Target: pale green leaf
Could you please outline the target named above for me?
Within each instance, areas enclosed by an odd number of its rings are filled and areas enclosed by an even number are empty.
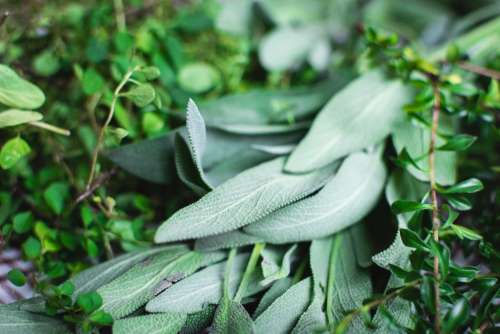
[[[188,252],[187,247],[174,246],[173,247],[144,261],[144,262],[137,264],[122,275],[97,290],[103,299],[103,304],[100,308],[116,319],[126,316],[145,304],[157,294],[177,281],[191,274],[199,268],[202,260],[202,255],[195,252]]]
[[[180,70],[178,74],[177,80],[181,88],[189,92],[198,94],[203,93],[213,88],[218,85],[221,79],[219,73],[216,68],[206,63],[198,62],[200,63],[193,63],[183,66]]]
[[[290,273],[292,261],[296,258],[295,254],[295,250],[298,249],[296,243],[287,250],[274,246],[268,246],[263,249],[261,253],[262,259],[261,266],[264,279],[261,284],[265,286],[277,280],[287,277]]]
[[[292,278],[288,277],[279,280],[273,283],[271,287],[267,290],[260,300],[258,305],[254,312],[253,317],[256,318],[270,306],[277,298],[285,293],[293,284]]]
[[[396,80],[388,80],[380,70],[373,70],[356,79],[334,96],[316,117],[308,133],[291,155],[286,165],[286,169],[293,172],[303,172],[324,166],[339,158],[378,142],[391,133],[403,116],[402,106],[409,101],[412,95],[411,90],[400,81]]]
[[[386,170],[378,152],[364,153],[359,152],[352,154],[345,159],[337,173],[317,194],[281,209],[270,214],[259,221],[246,227],[245,232],[263,238],[266,242],[283,243],[315,239],[328,236],[361,220],[376,204],[385,182]]]
[[[12,167],[21,159],[30,153],[31,149],[29,145],[25,140],[18,136],[11,139],[6,142],[2,147],[0,151],[0,166],[4,169],[8,169]]]
[[[429,128],[420,124],[419,125],[413,124],[408,117],[396,127],[394,129],[392,139],[393,145],[397,152],[401,152],[405,148],[409,154],[416,162],[420,170],[412,166],[408,166],[409,172],[421,181],[429,181],[429,173],[428,169],[429,163],[428,156],[431,132]],[[457,163],[456,153],[452,151],[435,151],[435,168],[436,180],[439,184],[446,185],[456,183]],[[440,132],[447,133],[452,133],[454,129],[453,119],[443,114],[439,121],[439,126]],[[440,146],[447,142],[438,136],[435,145]]]
[[[41,106],[45,101],[45,96],[41,90],[36,86],[17,75],[12,69],[7,66],[0,64],[0,103],[10,107],[22,109],[35,109]]]
[[[285,158],[278,158],[268,162],[264,163],[242,173],[222,184],[196,202],[178,211],[158,228],[155,237],[156,243],[188,239],[213,235],[234,230],[251,223],[284,206],[294,202],[310,194],[322,186],[332,174],[333,167],[329,166],[307,174],[296,175],[283,173],[282,170]]]
[[[184,314],[176,314],[162,313],[164,314],[145,315],[126,318],[118,320],[113,323],[113,334],[147,334],[145,333],[154,334],[176,334],[179,332],[186,321],[187,316]]]
[[[255,325],[256,333],[288,334],[293,328],[300,316],[307,308],[310,302],[312,295],[312,281],[310,278],[306,278],[288,289],[284,294],[279,297],[264,311],[256,318]]]
[[[0,112],[0,128],[9,127],[40,120],[44,117],[38,112],[27,111],[16,109],[10,109],[5,111]]]
[[[216,305],[208,305],[202,310],[188,315],[186,322],[184,326],[180,332],[180,334],[196,334],[203,333],[201,332],[210,326],[216,310]]]
[[[238,230],[228,232],[216,235],[203,238],[198,238],[195,242],[195,249],[202,251],[208,251],[231,248],[245,246],[254,244],[259,243],[263,241],[263,239],[252,235],[250,235]]]
[[[117,277],[121,275],[130,268],[136,264],[149,257],[169,249],[172,246],[168,246],[164,247],[156,247],[142,251],[138,251],[122,255],[110,260],[91,267],[81,272],[68,280],[76,287],[73,294],[74,300],[80,294],[96,290],[102,286],[110,282]]]
[[[222,262],[208,267],[178,282],[150,301],[146,306],[147,312],[176,312],[191,313],[199,311],[207,304],[217,304],[224,294],[222,290],[224,274],[226,266],[226,262]],[[229,282],[230,292],[233,296],[238,286],[249,257],[248,254],[239,254],[234,259]],[[246,293],[252,293],[259,290],[257,282],[258,278],[256,277]]]
[[[40,334],[67,334],[71,333],[64,323],[54,318],[19,310],[9,309],[2,307],[0,310],[0,333],[5,334],[29,334],[33,333]]]
[[[219,305],[216,311],[213,324],[211,329],[211,333],[218,334],[253,334],[255,331],[252,319],[244,307],[239,303],[228,298],[223,298],[223,300]]]

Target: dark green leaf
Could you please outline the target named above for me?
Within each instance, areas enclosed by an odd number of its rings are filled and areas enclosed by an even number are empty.
[[[429,250],[429,248],[425,242],[414,232],[408,229],[402,229],[400,230],[401,236],[401,238],[404,244],[409,247],[419,249],[425,250]]]
[[[476,140],[478,138],[473,136],[463,134],[461,135],[457,135],[447,140],[446,144],[443,145],[437,148],[438,150],[445,151],[463,151],[470,147]]]
[[[461,182],[457,184],[442,190],[440,190],[441,193],[448,194],[474,193],[480,191],[484,188],[482,182],[478,179],[474,178],[472,178]]]
[[[421,203],[412,201],[404,200],[398,200],[391,205],[391,208],[394,214],[398,214],[408,212],[412,212],[426,210],[432,210],[433,206],[430,204]]]
[[[22,271],[16,268],[17,269],[11,269],[7,274],[7,279],[13,284],[17,286],[24,286],[22,285],[26,284],[26,277]]]
[[[445,334],[452,333],[456,333],[457,329],[461,326],[466,323],[469,318],[470,308],[470,304],[466,298],[459,298],[452,306],[446,315],[443,321],[442,328],[442,333]]]

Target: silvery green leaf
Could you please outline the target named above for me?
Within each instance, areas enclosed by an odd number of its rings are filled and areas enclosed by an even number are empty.
[[[283,243],[307,240],[325,237],[349,226],[357,222],[370,212],[376,203],[385,183],[386,171],[384,164],[378,152],[365,153],[359,152],[352,154],[345,159],[337,173],[317,194],[269,214],[260,220],[246,227],[244,231],[250,234],[263,238],[266,242]]]
[[[0,128],[10,127],[41,120],[43,117],[42,113],[35,112],[16,109],[11,109],[0,112]]]
[[[292,152],[296,145],[292,144],[288,145],[272,145],[274,146],[266,145],[261,145],[257,144],[252,146],[253,149],[274,155],[286,155]]]
[[[247,234],[238,230],[228,232],[217,235],[197,239],[195,242],[195,249],[202,251],[208,251],[231,248],[245,246],[254,244],[262,242],[262,238]]]
[[[268,34],[260,41],[258,53],[260,62],[265,69],[269,71],[275,71],[296,70],[303,64],[314,47],[320,41],[325,37],[325,27],[319,23],[314,25],[296,26],[287,26],[279,27]]]
[[[198,269],[202,260],[202,254],[195,252],[189,252],[186,247],[178,246],[172,246],[171,248],[144,261],[144,262],[137,264],[122,275],[97,290],[103,299],[103,303],[101,309],[107,312],[115,319],[123,317],[131,313],[146,303],[163,290],[170,287],[175,282],[189,275]]]
[[[413,92],[399,80],[388,80],[380,70],[373,70],[356,79],[334,96],[320,112],[315,119],[310,130],[291,155],[286,165],[286,170],[293,172],[304,172],[324,166],[341,157],[364,148],[380,141],[390,134],[403,117],[402,106],[410,101]]]
[[[271,287],[267,290],[260,300],[258,305],[254,312],[253,317],[256,318],[270,306],[277,298],[285,293],[293,284],[292,278],[288,277],[279,280],[273,283]]]
[[[413,166],[408,167],[409,172],[418,179],[424,181],[428,181],[428,169],[429,163],[427,154],[429,150],[430,140],[430,129],[424,125],[414,125],[408,117],[394,129],[392,139],[395,150],[399,153],[405,148],[411,157],[415,159],[419,158],[416,162],[421,171]],[[452,151],[438,151],[435,152],[436,160],[435,166],[436,180],[439,184],[446,185],[450,185],[456,183],[457,161],[456,153]],[[452,118],[442,114],[439,121],[440,131],[444,133],[452,133],[454,128]],[[436,142],[437,147],[445,144],[446,140],[438,136]]]
[[[0,64],[0,103],[13,108],[24,109],[35,109],[40,107],[45,101],[45,94],[36,86],[17,75],[17,73],[7,66]]]
[[[296,243],[287,250],[274,246],[268,246],[262,250],[261,255],[262,259],[261,266],[264,279],[261,283],[262,285],[266,286],[275,281],[286,277],[290,274],[291,266],[293,260],[295,256],[294,252],[297,248]]]
[[[252,10],[253,0],[223,0],[221,3],[221,9],[217,16],[215,24],[217,29],[236,35],[246,35],[249,33],[252,15]]]
[[[155,242],[159,243],[203,237],[222,233],[238,229],[255,221],[284,206],[294,202],[312,193],[322,186],[331,175],[334,166],[330,166],[305,174],[298,175],[282,173],[285,158],[277,158],[271,161],[261,164],[238,175],[216,188],[196,202],[178,211],[159,227],[155,236]]]
[[[147,333],[154,334],[177,334],[181,329],[186,321],[186,314],[174,314],[165,313],[161,314],[147,315],[136,316],[118,320],[113,323],[113,334],[143,334]]]
[[[74,300],[80,294],[96,290],[102,286],[110,282],[117,277],[121,275],[131,267],[149,257],[169,249],[170,245],[166,247],[157,247],[141,251],[132,252],[122,255],[110,260],[91,267],[77,274],[68,280],[76,287],[73,293]]]
[[[307,309],[312,297],[312,282],[311,278],[306,278],[288,289],[284,294],[279,297],[256,318],[255,325],[256,333],[264,333],[285,334],[290,333],[302,313]]]
[[[330,41],[326,38],[318,41],[312,48],[308,56],[308,62],[315,70],[320,71],[324,71],[328,66],[330,62],[332,50],[331,48]]]
[[[202,333],[203,330],[210,326],[216,310],[216,305],[207,305],[200,311],[188,315],[186,322],[184,326],[180,332],[180,334],[197,334]]]
[[[216,304],[222,297],[222,290],[224,273],[226,266],[226,261],[208,267],[178,282],[147,303],[146,308],[147,312],[175,312],[192,313],[202,310],[205,305],[210,304]],[[231,270],[229,286],[232,295],[235,293],[248,260],[248,254],[240,254],[235,257]],[[254,287],[249,287],[248,293],[252,293],[257,289]],[[255,278],[253,286],[259,285]]]
[[[214,322],[211,329],[211,333],[218,334],[231,334],[235,333],[240,334],[253,334],[255,331],[253,321],[252,319],[244,307],[238,302],[231,300],[228,298],[223,298],[223,301],[219,304],[214,317]]]
[[[175,172],[174,157],[174,139],[178,131],[173,130],[164,136],[153,139],[146,140],[122,146],[105,152],[105,156],[114,163],[128,172],[138,177],[154,183],[171,183],[174,179]]]
[[[311,87],[300,87],[278,90],[257,90],[225,96],[215,100],[200,104],[200,110],[206,122],[209,126],[240,134],[260,134],[294,130],[298,127],[306,125],[310,117],[325,104],[332,95],[344,86],[352,77],[351,72],[341,71],[332,77]],[[276,144],[267,142],[261,144]]]
[[[297,323],[294,327],[291,333],[294,334],[314,334],[321,333],[320,330],[326,327],[326,318],[322,308],[324,300],[324,295],[322,292],[318,292],[314,297],[312,301],[304,313],[300,317]]]
[[[372,294],[372,288],[369,270],[359,267],[352,239],[353,227],[338,233],[330,238],[330,250],[329,257],[325,257],[324,261],[328,262],[328,278],[326,290],[325,294],[331,296],[331,304],[326,306],[326,317],[329,325],[333,325],[341,321],[347,312],[362,306],[362,302]],[[366,331],[363,321],[358,315],[351,320],[348,329],[348,333],[362,333]]]
[[[276,25],[281,26],[304,24],[316,22],[326,16],[327,14],[328,1],[319,0],[319,1],[305,2],[301,0],[257,0],[256,2],[267,17],[275,23]]]
[[[67,326],[62,322],[54,318],[32,313],[25,311],[17,310],[1,307],[0,310],[0,333],[5,334],[30,334],[34,333],[39,334],[67,334],[72,333]]]

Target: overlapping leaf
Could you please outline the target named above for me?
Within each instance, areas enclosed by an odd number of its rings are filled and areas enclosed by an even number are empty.
[[[147,315],[136,316],[118,320],[113,323],[113,334],[143,334],[147,333],[154,334],[178,334],[186,321],[187,316],[184,314],[174,314],[165,313],[161,314]]]
[[[320,192],[315,195],[276,211],[244,229],[245,232],[262,238],[268,242],[279,243],[293,242],[325,237],[355,223],[364,217],[375,205],[384,186],[386,173],[384,164],[380,157],[379,152],[374,151],[370,153],[355,153],[346,158],[337,173]]]
[[[286,169],[293,172],[305,172],[324,166],[339,158],[378,142],[391,133],[402,118],[402,106],[409,101],[412,95],[411,90],[401,82],[397,80],[388,80],[380,70],[373,70],[356,79],[334,96],[316,117],[308,133],[291,155],[286,165]]]
[[[14,71],[6,65],[0,65],[0,103],[13,108],[26,109],[35,109],[40,107],[45,101],[45,94],[36,86],[22,78]]]

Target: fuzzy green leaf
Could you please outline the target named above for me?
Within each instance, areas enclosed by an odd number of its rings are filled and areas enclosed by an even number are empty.
[[[294,260],[295,254],[295,250],[297,249],[297,245],[295,244],[285,251],[273,246],[268,246],[262,250],[261,254],[262,258],[261,266],[263,275],[265,279],[260,283],[265,286],[277,280],[287,277],[290,273],[292,261]]]
[[[355,153],[346,158],[337,173],[318,194],[300,201],[270,214],[259,221],[246,227],[243,231],[262,238],[268,242],[281,243],[315,239],[327,236],[355,223],[364,217],[373,207],[376,203],[385,183],[386,172],[385,167],[377,152],[370,153]]]
[[[26,334],[30,333],[43,334],[67,334],[71,333],[64,323],[54,318],[23,311],[11,309],[7,309],[2,306],[0,310],[0,333],[5,334]]]
[[[216,311],[212,328],[213,334],[252,334],[255,332],[252,318],[241,304],[228,298],[223,298],[223,301],[219,305]]]
[[[145,315],[126,318],[115,321],[113,325],[113,334],[143,334],[148,333],[153,334],[176,334],[179,332],[186,321],[187,316],[184,314],[176,314],[162,313],[164,314]]]
[[[264,163],[242,173],[222,184],[196,202],[178,211],[159,227],[155,236],[155,242],[167,242],[208,236],[231,231],[251,223],[284,206],[294,202],[310,194],[322,186],[330,176],[333,170],[331,165],[307,174],[297,175],[282,173],[285,158],[278,158],[268,162]]]
[[[355,80],[334,96],[316,117],[311,128],[306,136],[299,144],[290,157],[286,165],[286,169],[293,172],[304,172],[326,165],[339,158],[378,142],[391,133],[402,117],[402,107],[411,97],[411,92],[401,81],[390,81],[385,78],[381,71],[374,70]]]
[[[223,249],[238,247],[250,245],[262,242],[264,239],[251,235],[247,234],[238,230],[228,232],[216,235],[203,238],[200,238],[195,241],[195,249],[200,250],[207,251]]]

